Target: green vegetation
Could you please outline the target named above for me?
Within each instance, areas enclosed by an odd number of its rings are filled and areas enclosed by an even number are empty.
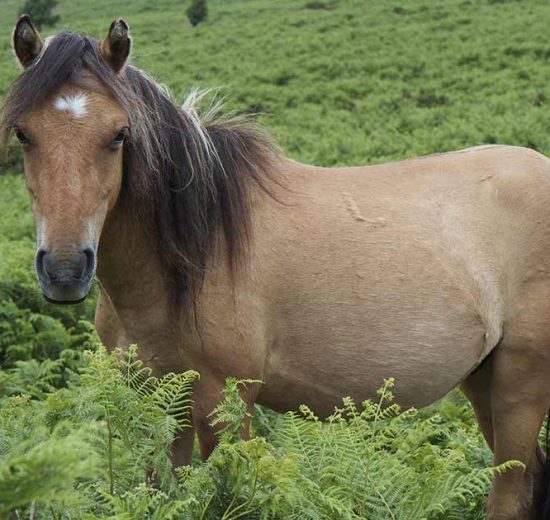
[[[262,411],[255,423],[256,438],[246,442],[240,441],[240,426],[247,409],[240,399],[238,386],[243,383],[229,379],[224,400],[214,414],[229,425],[222,433],[220,444],[206,464],[196,463],[193,468],[181,467],[173,475],[167,452],[177,429],[185,426],[186,413],[191,405],[190,388],[197,373],[170,374],[161,379],[151,378],[131,349],[129,355],[107,353],[101,349],[82,358],[79,373],[72,373],[65,388],[57,390],[49,387],[47,372],[57,373],[48,366],[41,375],[39,387],[30,387],[27,394],[4,399],[0,414],[0,514],[27,517],[32,509],[36,518],[66,518],[237,519],[262,519],[395,518],[411,520],[481,518],[482,499],[491,481],[492,470],[482,468],[488,462],[466,404],[456,399],[448,399],[437,413],[419,415],[414,409],[401,414],[392,401],[393,382],[389,379],[379,393],[379,402],[364,402],[360,410],[349,398],[324,424],[305,406],[299,412],[278,417]],[[20,367],[6,376],[15,380],[27,377]],[[156,486],[149,485],[148,475],[154,475]]]
[[[192,0],[190,5],[186,12],[191,25],[195,26],[207,19],[208,10],[207,7],[206,0]]]
[[[59,22],[61,16],[53,14],[53,10],[58,6],[60,0],[26,0],[21,9],[19,14],[27,14],[32,17],[34,25],[39,29],[41,29],[47,26],[52,26]]]
[[[186,390],[193,373],[146,382],[135,360],[120,361],[98,349],[93,327],[93,298],[73,308],[47,305],[38,291],[33,270],[34,234],[30,209],[22,179],[20,158],[14,146],[0,177],[0,481],[0,517],[13,518],[213,518],[355,518],[384,519],[443,518],[478,519],[490,477],[490,455],[477,430],[471,409],[457,393],[430,410],[396,415],[386,389],[381,405],[345,403],[328,424],[322,424],[307,411],[281,416],[259,408],[253,424],[257,439],[244,443],[236,440],[240,407],[236,395],[237,382],[228,382],[227,399],[217,416],[232,419],[222,443],[209,462],[172,474],[168,469],[167,448],[189,399]],[[210,0],[208,19],[191,29],[181,0],[134,0],[118,6],[110,0],[60,0],[57,11],[62,17],[55,29],[67,28],[103,37],[111,20],[122,15],[130,23],[134,39],[133,61],[173,89],[180,99],[190,87],[223,87],[231,109],[257,112],[286,154],[298,160],[326,166],[375,163],[491,142],[528,146],[550,155],[550,44],[547,37],[547,5],[533,0],[366,1],[362,0]],[[10,48],[10,32],[21,6],[18,0],[3,0],[0,11],[0,97],[17,73]],[[147,486],[146,468],[156,474],[157,486]]]

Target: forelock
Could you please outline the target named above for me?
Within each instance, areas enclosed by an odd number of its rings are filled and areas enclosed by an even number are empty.
[[[112,96],[121,106],[128,116],[132,130],[132,139],[140,141],[140,147],[135,148],[150,168],[156,170],[155,155],[151,148],[160,144],[151,142],[155,134],[150,112],[140,91],[143,87],[135,84],[136,80],[143,82],[147,80],[135,69],[129,66],[117,75],[101,54],[99,41],[94,38],[69,32],[61,32],[47,39],[42,53],[20,75],[14,82],[7,94],[0,119],[0,139],[5,143],[13,126],[22,118],[36,109],[46,101],[56,95],[63,85],[73,85],[88,90],[99,90]]]

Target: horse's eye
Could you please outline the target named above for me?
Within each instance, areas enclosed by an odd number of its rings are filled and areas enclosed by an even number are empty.
[[[120,148],[128,136],[129,134],[129,129],[126,127],[122,129],[119,132],[112,141],[110,146],[114,149]]]
[[[24,133],[20,128],[16,127],[15,126],[14,131],[15,135],[21,144],[26,144],[28,143],[28,139]]]

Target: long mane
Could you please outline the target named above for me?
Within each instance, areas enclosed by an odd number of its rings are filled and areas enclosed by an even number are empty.
[[[20,118],[36,108],[66,83],[107,90],[125,110],[130,120],[131,136],[124,149],[124,177],[121,202],[143,216],[143,221],[148,223],[148,234],[155,243],[174,301],[179,304],[193,300],[200,290],[208,263],[215,256],[222,236],[232,268],[243,260],[249,243],[251,210],[250,188],[254,184],[269,194],[276,183],[273,165],[277,152],[262,130],[243,117],[219,118],[211,111],[206,118],[199,117],[194,104],[201,97],[194,94],[181,106],[176,105],[167,90],[137,68],[128,65],[117,75],[103,59],[98,40],[67,32],[62,32],[49,39],[42,54],[15,81],[8,92],[0,120],[0,136],[5,144],[13,127]]]

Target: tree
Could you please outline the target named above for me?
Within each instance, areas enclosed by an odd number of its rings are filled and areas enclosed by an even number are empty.
[[[20,14],[27,14],[31,16],[34,25],[39,29],[45,26],[51,26],[59,22],[60,16],[51,13],[57,6],[60,0],[26,0],[21,9],[20,10]]]
[[[206,0],[191,0],[191,4],[186,12],[189,20],[192,25],[196,26],[207,18],[208,12]]]

